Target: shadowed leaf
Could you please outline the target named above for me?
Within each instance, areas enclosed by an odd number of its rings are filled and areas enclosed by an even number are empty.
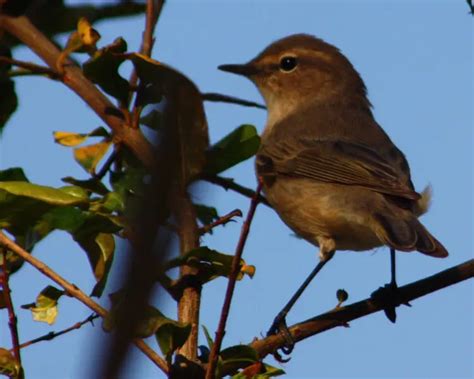
[[[204,171],[210,174],[216,174],[226,170],[231,167],[255,155],[260,145],[260,138],[254,126],[250,125],[242,125],[233,131],[210,148],[207,155],[207,162]]]
[[[0,348],[0,374],[7,376],[10,378],[17,378],[20,370],[16,360],[10,351],[4,348]]]
[[[126,58],[121,54],[127,51],[127,43],[121,38],[117,38],[113,43],[95,52],[92,58],[83,64],[83,68],[85,76],[98,85],[103,91],[122,102],[126,102],[129,94],[129,85],[128,81],[121,77],[118,71],[119,67]]]
[[[28,182],[28,180],[22,168],[18,167],[14,167],[4,170],[0,170],[0,182],[9,181],[21,181]]]
[[[59,144],[64,146],[73,147],[83,143],[90,137],[109,137],[109,134],[105,128],[99,127],[89,133],[83,134],[85,133],[79,133],[60,131],[55,131],[53,134],[55,142]]]
[[[107,140],[99,143],[78,148],[74,149],[74,158],[87,172],[91,173],[95,173],[95,170],[98,164],[107,152],[112,142]]]

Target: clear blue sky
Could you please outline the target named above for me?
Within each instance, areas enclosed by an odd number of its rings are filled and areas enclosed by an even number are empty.
[[[398,253],[398,279],[400,285],[422,278],[472,258],[473,244],[473,37],[472,20],[464,0],[361,1],[173,1],[169,0],[159,22],[154,57],[175,67],[193,79],[203,92],[220,92],[261,102],[259,94],[249,81],[217,70],[218,64],[246,62],[273,40],[290,34],[303,32],[316,35],[337,46],[348,56],[365,80],[377,119],[409,160],[415,185],[420,190],[429,183],[435,188],[432,209],[422,220],[451,253],[444,261],[416,253]],[[351,327],[332,330],[298,344],[289,363],[283,365],[288,378],[468,378],[473,376],[473,281],[454,286],[413,302],[411,308],[398,308],[398,322],[394,326],[380,313],[352,322]],[[102,122],[73,94],[62,85],[41,78],[17,80],[20,108],[7,127],[0,142],[0,169],[23,165],[31,181],[60,187],[60,178],[65,176],[86,177],[73,161],[71,150],[52,143],[53,130],[90,131]],[[305,241],[295,238],[274,212],[263,206],[259,206],[243,258],[258,268],[255,277],[238,283],[224,345],[248,342],[265,332],[276,314],[317,261],[317,250]],[[344,288],[350,293],[349,303],[365,298],[375,289],[389,280],[389,257],[387,249],[381,248],[372,253],[339,253],[314,282],[288,317],[290,325],[336,306],[336,289]],[[28,378],[81,378],[100,363],[100,321],[95,328],[89,326],[56,340],[29,347],[22,352]],[[57,232],[35,248],[35,255],[87,292],[92,288],[92,276],[85,256],[66,234]],[[222,104],[206,104],[211,140],[216,141],[242,123],[253,123],[261,132],[266,112]],[[54,327],[32,322],[28,311],[18,310],[22,341],[65,327],[87,316],[90,312],[71,298],[62,298],[60,302],[60,314]],[[121,34],[128,42],[131,51],[138,48],[144,21],[141,16],[97,25],[105,45]],[[16,305],[32,302],[41,288],[51,283],[30,267],[25,267],[11,279]],[[222,214],[237,208],[248,211],[248,200],[206,184],[200,186],[198,202],[215,203]],[[225,289],[225,280],[220,279],[205,287],[201,322],[214,332]],[[240,228],[240,221],[217,230],[203,241],[211,247],[229,253],[234,251]],[[244,185],[255,187],[252,160],[224,173]],[[128,378],[160,377],[154,367],[138,353]],[[1,312],[0,346],[10,346],[6,314]],[[16,58],[35,60],[24,48],[15,51]],[[173,316],[173,304],[168,303],[163,306],[169,316]]]

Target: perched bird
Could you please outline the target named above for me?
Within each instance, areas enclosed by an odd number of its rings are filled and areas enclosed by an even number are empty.
[[[336,47],[310,35],[296,34],[274,42],[248,63],[235,65],[221,65],[219,69],[247,77],[257,86],[267,105],[268,115],[256,161],[256,171],[268,200],[284,222],[299,235],[319,248],[320,261],[303,285],[274,321],[269,333],[286,332],[285,315],[312,279],[337,250],[362,251],[385,245],[390,247],[394,257],[394,250],[419,252],[434,257],[446,257],[448,253],[441,243],[431,235],[417,218],[428,210],[430,192],[426,189],[421,195],[415,191],[406,158],[374,119],[363,80],[347,58]],[[392,269],[392,284],[396,283]]]

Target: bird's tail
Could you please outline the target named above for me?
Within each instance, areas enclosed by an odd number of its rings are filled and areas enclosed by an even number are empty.
[[[397,217],[390,215],[378,213],[374,215],[378,225],[376,233],[380,240],[389,246],[397,250],[404,251],[410,251],[417,250],[422,253],[430,256],[442,258],[448,256],[448,252],[440,242],[427,231],[425,227],[421,224],[415,216],[411,215],[406,218]]]

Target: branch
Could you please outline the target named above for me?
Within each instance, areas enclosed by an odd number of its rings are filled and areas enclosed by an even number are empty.
[[[398,288],[399,294],[396,299],[388,299],[375,300],[371,298],[346,306],[340,307],[305,321],[295,324],[289,328],[292,338],[297,342],[336,327],[346,325],[348,322],[382,310],[389,307],[393,307],[411,301],[449,286],[474,277],[474,258],[461,264],[428,277]],[[255,349],[261,359],[270,354],[276,351],[285,345],[285,340],[283,336],[279,335],[274,335],[250,343],[250,346]]]
[[[123,113],[113,105],[107,97],[91,82],[85,77],[81,69],[68,60],[66,60],[64,68],[64,74],[62,78],[63,82],[88,104],[95,112],[111,129],[114,133],[115,140],[127,146],[144,165],[150,168],[154,166],[154,160],[153,149],[151,145],[145,138],[140,130],[132,128],[126,125]],[[0,17],[0,29],[3,29],[17,38],[35,52],[51,69],[55,70],[56,64],[62,52],[45,36],[24,16],[18,17],[12,17],[2,14]]]
[[[9,285],[9,276],[7,264],[7,249],[0,249],[2,253],[2,273],[1,278],[3,293],[4,300],[6,307],[8,311],[8,323],[10,331],[12,342],[12,346],[13,354],[21,371],[21,360],[19,340],[18,334],[17,323],[17,317],[16,317],[11,296],[11,291]]]
[[[36,268],[39,271],[60,286],[71,296],[77,299],[100,316],[103,318],[107,315],[107,310],[95,302],[76,286],[69,282],[54,271],[48,266],[25,250],[10,239],[2,232],[0,230],[0,245],[11,251],[19,256]],[[138,348],[164,372],[168,373],[168,366],[166,362],[142,340],[136,338],[134,342]]]
[[[199,229],[199,233],[202,235],[209,232],[215,227],[220,225],[224,225],[231,221],[233,217],[242,217],[242,212],[238,209],[236,209],[231,212],[219,218],[213,222],[200,228]]]
[[[58,79],[59,77],[58,73],[51,69],[47,67],[35,64],[30,62],[26,62],[18,60],[13,59],[8,57],[0,56],[0,63],[2,62],[8,64],[23,68],[29,72],[34,73],[40,75],[46,75],[54,79]]]
[[[22,349],[42,341],[49,341],[64,334],[68,333],[74,330],[80,329],[84,324],[91,323],[92,325],[93,320],[99,318],[99,315],[95,314],[91,314],[85,319],[81,321],[76,323],[69,327],[57,332],[50,332],[44,335],[23,343],[19,346],[21,350]]]
[[[265,110],[267,108],[263,105],[255,102],[242,99],[227,95],[216,93],[203,93],[201,98],[205,101],[220,102],[235,104],[240,105],[248,107],[253,107]]]
[[[206,379],[214,379],[218,357],[225,332],[226,323],[229,313],[235,285],[240,269],[240,263],[246,241],[250,230],[250,226],[254,216],[259,200],[259,196],[262,188],[262,184],[259,180],[257,189],[252,199],[246,219],[242,226],[241,233],[233,260],[223,305],[214,343],[211,350],[209,358],[209,364],[206,373]]]
[[[256,195],[254,191],[235,182],[231,179],[222,177],[215,175],[203,175],[200,179],[214,184],[215,184],[227,190],[231,190],[251,199]],[[272,208],[267,199],[263,195],[259,194],[258,197],[258,202],[264,204],[269,207]]]

